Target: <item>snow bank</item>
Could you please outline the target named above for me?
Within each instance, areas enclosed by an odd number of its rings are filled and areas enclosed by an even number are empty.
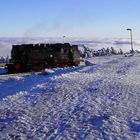
[[[41,73],[44,75],[49,74],[53,74],[54,72],[54,70],[52,69],[47,69],[47,68]]]
[[[87,66],[91,66],[96,65],[94,63],[89,61],[90,60],[85,60],[85,65]]]
[[[0,67],[0,74],[4,74],[8,72],[7,71],[4,67]]]

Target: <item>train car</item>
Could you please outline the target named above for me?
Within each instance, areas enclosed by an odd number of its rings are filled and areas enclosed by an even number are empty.
[[[45,69],[46,68],[62,67],[71,66],[78,66],[80,63],[80,54],[77,45],[71,45],[68,43],[63,43],[65,44],[59,43],[55,44],[30,44],[14,45],[12,46],[10,63],[6,65],[7,69],[8,69],[8,73],[16,73],[34,71],[41,71]]]

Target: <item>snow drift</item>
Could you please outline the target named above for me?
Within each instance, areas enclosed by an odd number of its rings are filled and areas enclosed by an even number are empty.
[[[132,57],[126,57],[122,56],[113,56],[99,57],[91,59],[96,65],[92,66],[83,66],[61,69],[54,69],[55,73],[47,75],[37,75],[37,74],[25,76],[18,76],[18,78],[9,78],[0,80],[0,131],[0,138],[3,139],[80,139],[88,139],[133,139],[137,140],[140,139],[140,97],[140,88],[139,84],[140,80],[140,55],[135,55]]]

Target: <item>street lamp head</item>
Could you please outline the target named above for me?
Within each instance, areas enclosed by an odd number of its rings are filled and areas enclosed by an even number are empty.
[[[132,31],[132,29],[128,28],[127,31]]]

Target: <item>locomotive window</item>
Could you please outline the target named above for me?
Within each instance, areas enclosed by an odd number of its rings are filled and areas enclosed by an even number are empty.
[[[66,48],[61,48],[61,53],[64,54],[68,53],[68,49]]]
[[[62,47],[61,49],[61,53],[63,54],[64,53],[64,49]]]

